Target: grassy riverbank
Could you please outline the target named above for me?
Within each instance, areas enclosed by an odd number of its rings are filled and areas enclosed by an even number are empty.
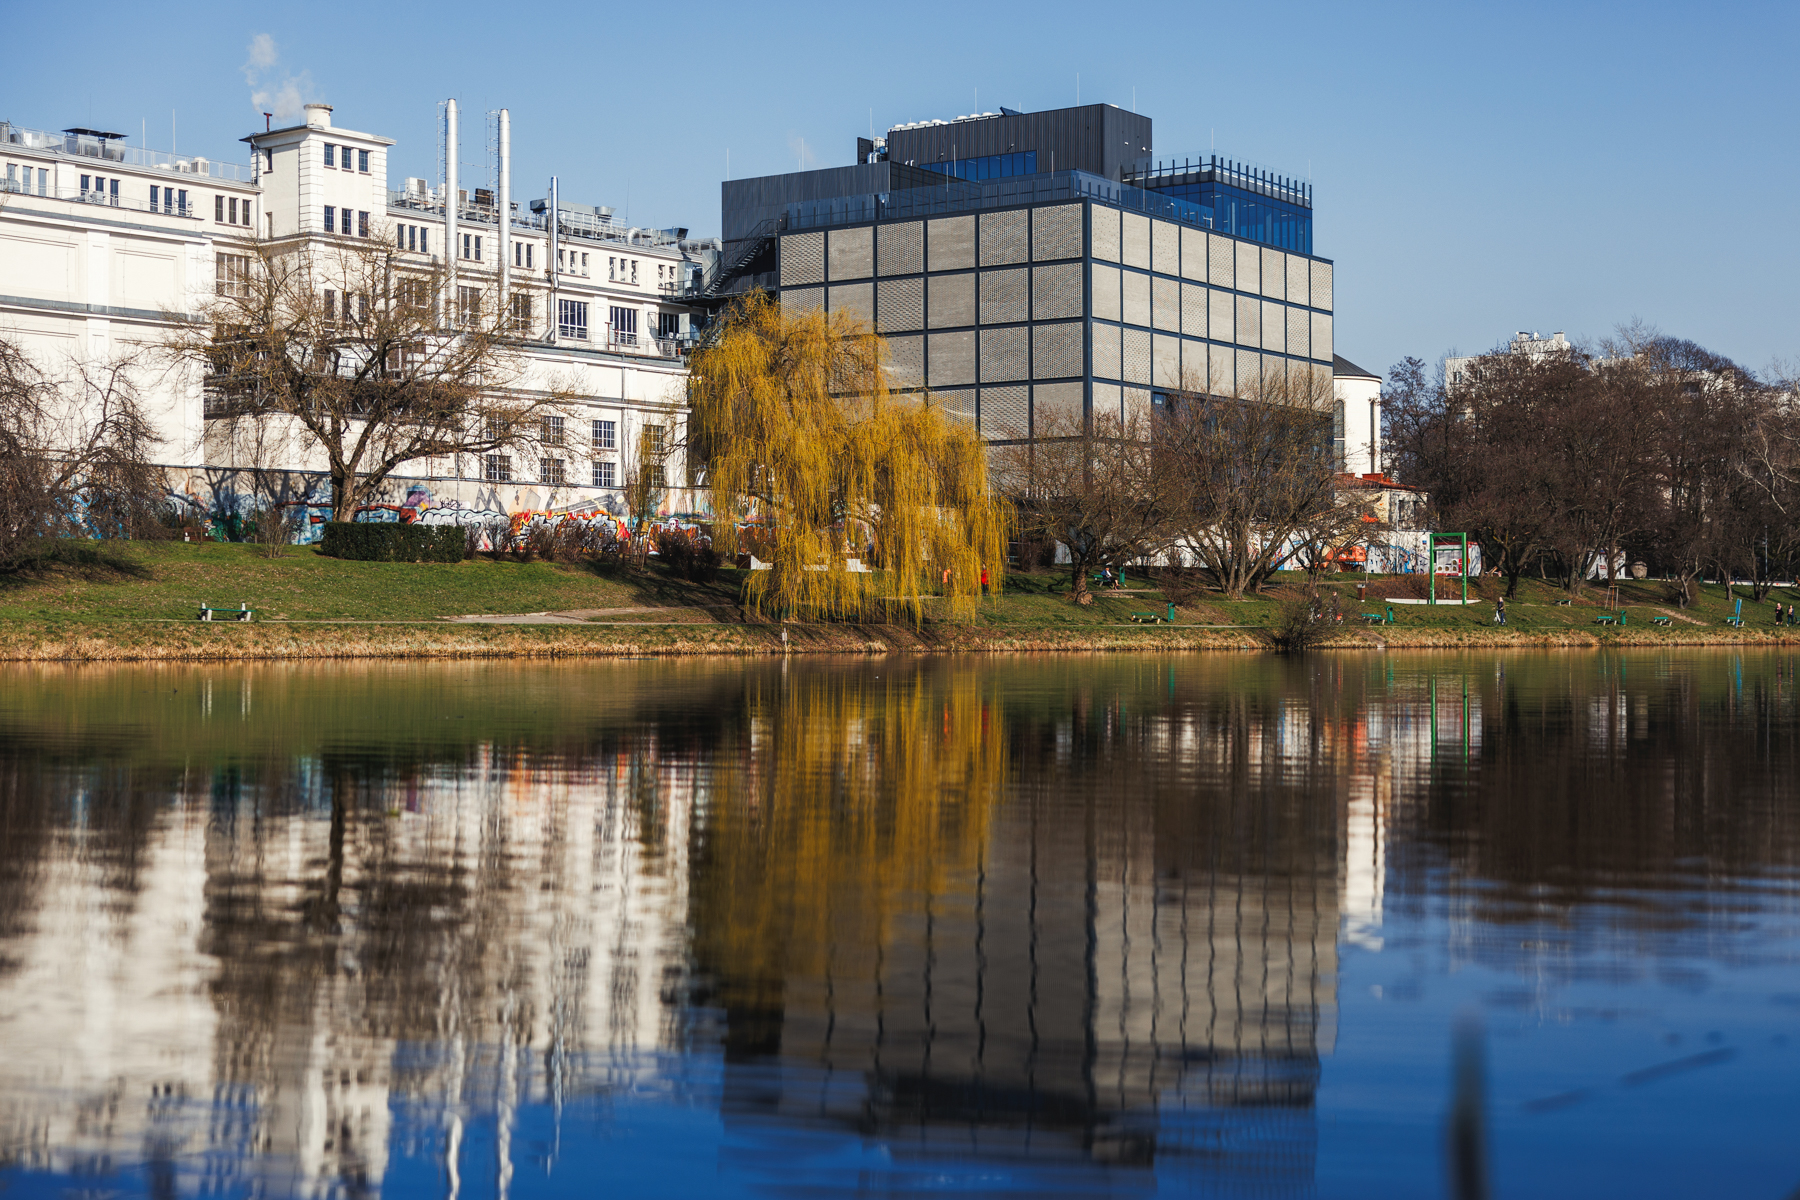
[[[763,654],[784,652],[781,626],[746,618],[738,602],[743,575],[729,569],[704,586],[676,580],[654,567],[646,573],[602,575],[587,567],[481,559],[457,564],[371,564],[325,558],[310,548],[292,547],[270,560],[256,547],[235,544],[83,543],[30,574],[0,578],[0,660],[170,660],[389,657],[543,657],[651,654]],[[1178,595],[1175,625],[1133,625],[1132,612],[1166,613],[1171,597],[1143,579],[1081,607],[1068,601],[1065,573],[1010,575],[1005,594],[988,599],[973,621],[955,622],[930,613],[923,627],[794,625],[787,628],[787,652],[889,652],[1258,648],[1296,583],[1285,579],[1267,596],[1232,603],[1213,593]],[[1773,626],[1773,603],[1800,602],[1800,591],[1780,588],[1765,604],[1744,603],[1745,628],[1724,624],[1733,609],[1722,587],[1710,584],[1688,610],[1673,605],[1668,584],[1648,580],[1619,587],[1626,627],[1596,625],[1595,616],[1608,612],[1604,588],[1573,600],[1541,581],[1526,581],[1508,608],[1508,628],[1493,627],[1491,602],[1463,608],[1395,604],[1396,625],[1366,626],[1359,615],[1423,593],[1419,578],[1376,578],[1359,604],[1354,575],[1327,581],[1346,619],[1333,644],[1343,648],[1800,643],[1800,629]],[[254,623],[200,623],[193,619],[200,603],[255,609]],[[1498,581],[1482,580],[1472,593],[1498,594]],[[1654,616],[1669,616],[1666,629],[1651,625]]]

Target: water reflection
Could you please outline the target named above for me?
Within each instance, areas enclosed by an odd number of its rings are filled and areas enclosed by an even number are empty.
[[[16,1178],[158,1193],[502,1195],[642,1170],[666,1193],[703,1157],[694,1194],[770,1189],[1122,1191],[1171,1186],[1237,1194],[1310,1194],[1319,1180],[1321,1087],[1339,1038],[1340,957],[1414,942],[1442,914],[1445,957],[1518,980],[1493,1005],[1544,1009],[1562,984],[1694,986],[1695,956],[1731,963],[1766,952],[1744,929],[1795,912],[1794,663],[1789,656],[1343,657],[1296,663],[1241,656],[1144,659],[7,671],[0,698],[0,1159]],[[621,1138],[654,1111],[687,1114],[654,1134]],[[1436,1092],[1404,1101],[1434,1114]]]

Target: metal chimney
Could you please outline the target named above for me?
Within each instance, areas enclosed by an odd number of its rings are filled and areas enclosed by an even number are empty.
[[[502,322],[510,324],[511,249],[510,226],[510,126],[509,111],[503,107],[498,113],[498,176],[497,181],[499,280],[499,317]]]
[[[547,318],[548,324],[548,340],[552,345],[557,341],[559,330],[559,320],[557,290],[560,269],[559,258],[559,202],[557,176],[550,179],[547,204],[547,224],[549,235],[546,267],[550,283]]]
[[[444,156],[445,168],[443,206],[445,225],[445,288],[444,311],[447,317],[446,324],[456,324],[460,316],[457,310],[457,261],[460,250],[457,227],[458,207],[458,106],[454,98],[446,101],[446,114]]]

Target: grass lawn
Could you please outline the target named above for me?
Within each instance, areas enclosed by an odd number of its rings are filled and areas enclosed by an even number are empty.
[[[226,543],[110,542],[69,544],[61,562],[32,575],[0,576],[0,621],[24,626],[159,621],[192,622],[199,604],[252,606],[261,622],[430,622],[456,615],[641,608],[653,611],[597,615],[598,621],[735,621],[744,573],[728,568],[706,586],[675,580],[654,566],[643,575],[603,575],[585,566],[478,559],[455,564],[378,564],[329,559],[310,547],[290,547],[271,560],[256,546]],[[1068,574],[1060,572],[1009,573],[1002,594],[984,600],[973,627],[1000,633],[1125,625],[1133,612],[1166,613],[1169,598],[1143,577],[1127,575],[1127,591],[1096,591],[1093,605],[1076,605],[1067,600]],[[1721,585],[1707,585],[1691,609],[1676,608],[1668,583],[1635,580],[1619,586],[1632,634],[1650,630],[1653,615],[1671,614],[1670,636],[1720,630],[1733,609]],[[1509,629],[1518,634],[1600,633],[1593,618],[1604,611],[1604,588],[1590,588],[1571,605],[1556,604],[1565,594],[1543,581],[1525,580],[1508,607]],[[1284,572],[1264,595],[1233,603],[1214,593],[1182,597],[1176,624],[1257,627],[1272,621],[1303,579]],[[1472,580],[1471,595],[1485,600],[1467,607],[1395,605],[1398,629],[1493,632],[1491,599],[1501,590],[1498,580]],[[1325,592],[1337,594],[1346,632],[1365,629],[1360,613],[1385,609],[1384,596],[1423,595],[1421,577],[1374,577],[1364,602],[1355,597],[1362,576],[1346,575],[1326,579]],[[1800,590],[1779,587],[1765,604],[1743,603],[1746,631],[1773,629],[1773,603],[1800,602]],[[935,601],[927,607],[932,623],[943,611]]]

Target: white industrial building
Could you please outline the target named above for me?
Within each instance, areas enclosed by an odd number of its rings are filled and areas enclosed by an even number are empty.
[[[0,335],[17,341],[51,373],[136,355],[135,383],[158,435],[157,459],[168,468],[171,490],[203,508],[233,503],[232,448],[209,435],[204,378],[162,351],[176,323],[230,286],[258,240],[342,247],[345,239],[372,239],[392,248],[395,269],[447,267],[446,304],[499,303],[512,313],[525,357],[519,389],[564,387],[576,395],[554,439],[530,452],[535,461],[443,459],[418,461],[387,486],[393,506],[435,510],[436,519],[490,518],[520,511],[623,510],[624,455],[646,424],[663,422],[684,391],[691,311],[672,300],[716,253],[717,242],[689,240],[684,229],[646,230],[619,225],[609,209],[556,202],[553,179],[545,201],[512,202],[508,114],[496,113],[487,178],[468,188],[457,179],[457,112],[445,105],[444,179],[388,186],[389,138],[334,126],[330,105],[307,105],[304,123],[249,135],[250,164],[238,165],[127,146],[122,135],[83,128],[50,133],[0,122]],[[286,466],[310,479],[320,464],[314,449],[295,445]],[[669,491],[663,508],[688,507],[685,493]],[[322,476],[310,496],[326,499]]]

